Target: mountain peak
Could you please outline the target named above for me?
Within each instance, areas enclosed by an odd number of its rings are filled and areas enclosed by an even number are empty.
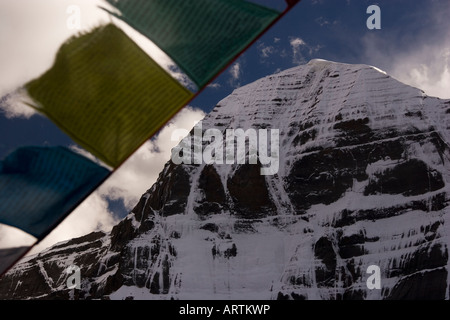
[[[448,298],[450,198],[450,101],[425,96],[420,90],[403,84],[371,66],[345,64],[315,59],[306,64],[265,77],[236,90],[217,105],[179,145],[187,147],[203,161],[178,163],[168,161],[157,181],[142,197],[130,214],[107,234],[93,234],[58,245],[12,269],[0,281],[0,298],[69,297],[74,293],[64,287],[67,276],[64,270],[74,263],[80,267],[84,285],[76,293],[78,298],[147,299],[439,299]],[[278,142],[278,171],[269,175],[260,175],[264,162],[259,144],[255,162],[251,164],[251,139],[243,139],[244,163],[205,162],[205,149],[223,155],[239,149],[239,137],[232,135],[232,148],[226,144],[228,134],[239,129],[246,133],[277,132],[278,139],[270,140],[270,149]],[[367,286],[367,269],[379,266],[381,288],[373,290]],[[206,136],[208,129],[214,129],[215,137]]]
[[[319,69],[323,69],[332,67],[336,68],[337,67],[342,66],[345,64],[322,59],[311,59],[305,66],[307,66],[315,68],[316,70]]]
[[[335,62],[323,59],[312,59],[305,65],[317,68],[323,68],[321,69],[328,68],[350,68],[348,67],[364,69],[371,68],[376,70],[377,71],[387,75],[388,74],[384,71],[374,66],[363,64],[352,64],[337,62]]]

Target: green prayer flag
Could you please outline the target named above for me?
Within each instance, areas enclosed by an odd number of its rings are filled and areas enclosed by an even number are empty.
[[[108,11],[113,15],[121,19],[150,39],[170,56],[200,88],[204,86],[224,67],[282,13],[256,4],[241,0],[105,0],[119,10],[120,14]]]
[[[46,115],[80,145],[108,164],[115,168],[119,165],[190,100],[193,94],[174,79],[133,42],[124,32],[111,23],[97,28],[91,32],[71,38],[61,46],[52,67],[40,77],[26,84],[26,89],[35,103],[34,107]]]

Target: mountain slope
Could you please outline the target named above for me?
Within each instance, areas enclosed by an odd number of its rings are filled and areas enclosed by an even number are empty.
[[[449,261],[448,257],[450,169],[450,101],[426,96],[421,90],[402,84],[374,67],[313,60],[307,64],[266,77],[238,89],[218,104],[192,132],[204,132],[212,128],[220,129],[225,142],[227,129],[256,129],[279,130],[279,165],[275,175],[260,175],[264,166],[259,149],[257,164],[249,164],[248,151],[245,164],[175,164],[169,160],[156,182],[143,196],[132,212],[108,234],[96,233],[57,245],[13,268],[0,281],[0,298],[45,298],[231,299],[449,299]],[[69,274],[63,271],[73,263],[81,268],[81,290],[69,290],[65,284]],[[368,289],[366,281],[370,275],[365,272],[370,265],[379,266],[381,271],[381,289]],[[193,149],[204,150],[209,143],[193,140]],[[178,148],[189,145],[187,136]]]

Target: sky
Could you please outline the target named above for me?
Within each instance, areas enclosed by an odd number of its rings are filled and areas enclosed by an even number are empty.
[[[402,82],[423,89],[428,95],[450,99],[450,0],[383,0],[379,1],[359,0],[303,0],[263,36],[168,123],[157,135],[147,142],[120,168],[31,252],[35,253],[57,242],[83,235],[95,230],[108,231],[133,208],[142,194],[152,186],[170,155],[170,150],[179,142],[171,136],[175,129],[189,129],[211,111],[218,102],[240,86],[250,83],[264,76],[306,63],[311,59],[319,58],[339,62],[376,66]],[[120,27],[153,58],[184,84],[189,83],[182,73],[172,71],[173,61],[147,39],[123,23],[111,17],[97,6],[108,7],[103,0],[0,0],[0,160],[19,146],[32,145],[65,145],[81,153],[85,152],[46,118],[17,102],[22,94],[19,88],[28,81],[39,76],[49,68],[60,45],[73,34],[89,30],[102,23],[112,21]],[[12,227],[0,225],[0,248],[34,243],[34,238]],[[368,30],[366,22],[371,15],[365,12],[370,5],[377,5],[380,9],[380,29]],[[252,0],[281,9],[285,2],[280,0]],[[73,25],[73,5],[80,9],[80,29]]]

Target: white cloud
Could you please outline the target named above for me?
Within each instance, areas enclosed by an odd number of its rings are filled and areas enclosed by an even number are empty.
[[[377,66],[384,70],[390,75],[407,84],[424,90],[426,94],[446,99],[450,99],[450,21],[447,17],[450,13],[450,2],[439,1],[428,3],[421,14],[421,28],[416,29],[413,33],[408,30],[393,30],[380,36],[376,33],[368,33],[362,43],[364,51],[363,59],[364,63]]]
[[[94,231],[110,231],[113,226],[118,222],[113,215],[108,209],[108,204],[106,199],[99,191],[95,191],[45,238],[28,253],[31,254],[35,254],[59,242],[82,236]]]
[[[230,68],[229,71],[229,75],[230,73],[231,77],[229,81],[230,86],[232,86],[236,87],[240,86],[240,82],[239,81],[242,74],[242,70],[241,65],[239,62],[235,62]]]
[[[258,47],[261,58],[266,59],[264,58],[268,58],[275,52],[275,48],[272,46],[265,46],[262,42]]]
[[[22,90],[17,90],[10,93],[0,98],[0,111],[2,111],[6,118],[10,119],[13,118],[23,118],[27,119],[36,114],[38,114],[36,110],[22,102],[29,99],[22,92]]]
[[[6,225],[0,224],[0,249],[7,248],[23,246],[29,246],[36,242],[36,238],[14,227]]]
[[[276,57],[278,56],[283,58],[287,56],[281,47],[281,38],[276,38],[276,36],[273,40],[273,44],[267,44],[261,41],[258,41],[257,48],[258,55],[260,59],[260,63],[262,63],[266,65],[273,65],[277,63],[277,61]]]
[[[367,37],[364,42],[365,52],[365,63],[379,67],[384,70],[391,76],[406,84],[422,89],[428,95],[446,99],[450,99],[450,40],[450,31],[447,37],[442,37],[442,41],[434,41],[431,43],[424,43],[418,40],[415,50],[402,50],[402,48],[398,48],[394,40],[382,40],[371,37]]]
[[[221,84],[217,82],[212,83],[208,84],[207,88],[208,87],[212,88],[217,89],[221,87]]]
[[[305,58],[303,56],[301,52],[302,51],[302,47],[307,47],[306,43],[300,38],[296,37],[294,37],[290,39],[290,45],[292,49],[292,62],[295,64],[302,64],[305,62]]]
[[[292,38],[290,41],[290,45],[295,48],[298,48],[303,45],[307,45],[306,44],[301,38]]]
[[[238,80],[240,76],[241,72],[240,62],[239,64],[239,62],[235,62],[230,69],[230,73],[232,77],[234,80]]]
[[[58,242],[81,236],[96,230],[108,231],[118,222],[108,207],[108,200],[121,200],[127,209],[131,210],[137,203],[142,194],[151,187],[156,180],[165,163],[170,159],[172,149],[180,141],[172,141],[172,130],[181,129],[189,130],[206,115],[203,111],[190,107],[185,107],[162,129],[156,137],[148,141],[134,154],[101,186],[93,193],[78,207],[56,228],[40,243],[32,250],[30,254],[38,252]],[[27,245],[31,245],[34,238],[12,227],[0,225],[0,248]],[[73,148],[77,151],[92,159],[96,159],[82,149]]]
[[[311,57],[318,51],[323,47],[320,45],[313,46],[308,44],[302,39],[298,37],[290,37],[290,44],[292,51],[292,63],[295,64],[304,64],[307,60],[304,54],[306,53],[310,57]]]
[[[399,80],[403,82],[423,90],[429,95],[446,99],[450,99],[450,46],[443,48],[438,46],[422,52],[414,53],[397,59],[398,61],[392,68],[391,74]]]
[[[321,17],[315,19],[314,21],[320,25],[321,27],[325,25],[329,25],[330,23],[327,19],[321,16]]]

